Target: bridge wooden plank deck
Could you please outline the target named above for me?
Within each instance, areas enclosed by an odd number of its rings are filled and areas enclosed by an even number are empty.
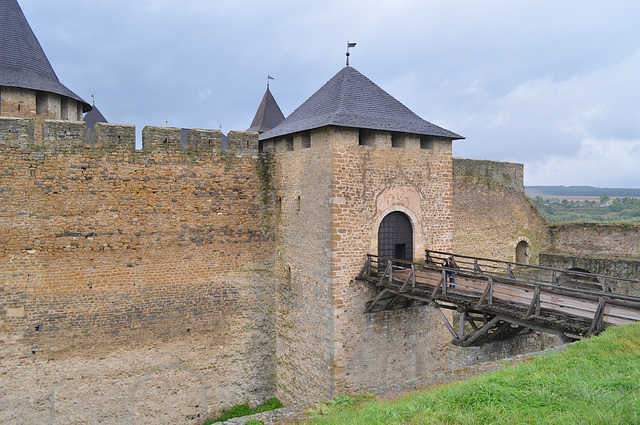
[[[640,320],[640,281],[485,259],[432,251],[427,253],[427,260],[424,264],[370,255],[358,278],[375,283],[379,294],[366,305],[369,312],[419,304],[428,304],[437,308],[456,309],[461,315],[461,323],[457,332],[441,313],[456,344],[469,345],[512,337],[532,329],[559,334],[563,338],[582,338],[600,332],[606,327]],[[455,270],[444,267],[438,262],[452,255],[458,266]],[[454,273],[455,285],[446,283],[448,273]]]

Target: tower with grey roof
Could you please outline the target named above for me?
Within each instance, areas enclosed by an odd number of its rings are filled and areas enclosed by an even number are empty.
[[[0,117],[33,118],[35,122],[35,135],[37,141],[41,132],[41,124],[43,119],[82,121],[82,113],[92,110],[90,105],[60,82],[20,7],[17,0],[0,0]]]
[[[463,137],[421,118],[354,68],[347,65],[282,122],[259,136],[261,149],[274,155],[277,199],[276,252],[276,328],[281,336],[276,342],[278,396],[289,403],[330,398],[342,392],[354,392],[409,380],[446,370],[446,345],[450,337],[437,312],[428,306],[389,300],[389,309],[383,313],[367,313],[367,303],[378,295],[375,288],[355,279],[370,253],[406,260],[421,260],[426,249],[448,251],[452,248],[453,226],[452,181],[452,142]]]
[[[285,118],[274,97],[268,87],[267,88],[256,113],[250,127],[246,131],[255,131],[261,134],[275,127],[282,122]]]

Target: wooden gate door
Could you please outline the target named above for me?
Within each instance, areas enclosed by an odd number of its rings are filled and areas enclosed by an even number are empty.
[[[413,228],[410,219],[406,214],[397,211],[389,214],[382,220],[378,232],[378,255],[382,257],[387,257],[405,260],[413,260]]]

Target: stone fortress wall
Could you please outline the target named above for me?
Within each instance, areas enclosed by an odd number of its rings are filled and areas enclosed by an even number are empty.
[[[227,151],[222,151],[219,130],[188,130],[152,127],[143,129],[142,150],[136,150],[134,126],[97,123],[93,146],[86,145],[86,125],[80,122],[0,118],[0,284],[3,290],[0,302],[0,373],[3,385],[0,397],[0,423],[195,423],[215,411],[248,401],[254,404],[276,395],[288,404],[331,397],[343,391],[357,391],[423,376],[446,369],[449,335],[434,311],[427,306],[365,314],[365,304],[375,292],[354,280],[368,253],[377,253],[377,227],[389,211],[401,211],[411,218],[415,240],[413,259],[421,260],[425,248],[513,261],[517,243],[527,241],[533,264],[546,252],[564,248],[596,233],[613,245],[633,246],[638,230],[627,229],[621,239],[609,231],[551,230],[524,196],[521,164],[451,158],[451,142],[406,136],[395,139],[389,132],[373,132],[364,144],[357,129],[327,128],[299,134],[260,146],[256,132],[229,132]],[[41,141],[34,144],[35,127],[40,127]]]
[[[525,241],[530,248],[530,263],[564,269],[578,269],[592,273],[614,276],[629,279],[640,279],[640,230],[633,224],[580,223],[551,225],[540,215],[524,193],[522,164],[482,160],[453,158],[454,202],[454,253],[510,261],[516,260],[516,248],[519,242]]]
[[[241,402],[261,402],[275,395],[275,346],[273,268],[274,221],[268,158],[258,153],[257,133],[230,132],[227,151],[220,152],[220,131],[190,130],[185,151],[181,150],[181,129],[148,127],[143,130],[143,150],[135,151],[134,126],[97,124],[94,146],[85,146],[86,124],[66,121],[42,121],[42,143],[34,144],[34,121],[29,119],[1,118],[0,127],[0,287],[1,423],[195,423],[213,411]]]
[[[630,279],[640,280],[640,230],[636,224],[629,224],[578,223],[554,226],[550,227],[550,232],[552,244],[549,250],[541,256],[540,261],[541,265],[566,269],[577,269],[594,273]]]
[[[459,254],[515,262],[516,248],[519,242],[525,241],[530,249],[530,264],[537,264],[539,254],[549,248],[551,243],[548,224],[539,214],[525,196],[523,182],[524,168],[522,164],[494,161],[453,158],[454,228],[454,252]]]

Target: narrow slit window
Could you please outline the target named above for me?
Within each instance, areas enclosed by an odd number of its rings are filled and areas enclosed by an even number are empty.
[[[311,147],[310,132],[308,131],[306,131],[301,133],[301,149],[306,149]]]

